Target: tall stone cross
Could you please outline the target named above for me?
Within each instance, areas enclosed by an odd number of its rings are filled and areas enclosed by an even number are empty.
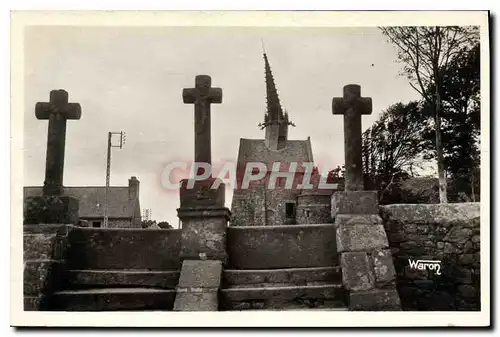
[[[46,159],[46,166],[45,179],[43,189],[43,194],[49,196],[63,195],[63,176],[65,149],[66,127],[66,120],[71,119],[79,120],[81,116],[81,106],[77,103],[68,103],[68,93],[64,90],[52,90],[50,93],[50,102],[37,102],[35,108],[35,114],[38,120],[49,120],[48,131]]]
[[[183,89],[183,100],[186,104],[190,103],[195,105],[195,162],[212,164],[211,159],[211,103],[222,103],[222,88],[211,88],[211,77],[207,75],[197,75],[195,79],[195,88],[187,88]]]
[[[345,191],[356,191],[363,190],[362,163],[362,150],[361,115],[369,115],[372,111],[372,102],[371,98],[365,98],[360,96],[361,87],[358,85],[350,84],[343,87],[343,97],[335,97],[332,101],[332,110],[333,114],[344,114],[344,133],[345,171]]]

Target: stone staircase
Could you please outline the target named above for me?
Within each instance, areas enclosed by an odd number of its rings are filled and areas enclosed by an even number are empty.
[[[67,246],[65,256],[65,267],[59,278],[65,281],[49,298],[49,310],[60,311],[138,311],[157,310],[168,311],[173,309],[180,272],[180,264],[178,260],[178,238],[181,232],[165,230],[150,230],[120,229],[71,228],[68,234]]]
[[[179,271],[119,270],[68,270],[67,275],[67,283],[63,290],[55,292],[51,297],[50,304],[51,310],[74,311],[92,311],[155,310],[172,310],[176,292],[175,291],[179,276]]]
[[[253,269],[241,270],[231,269],[223,271],[223,283],[220,292],[220,310],[340,310],[347,310],[346,294],[342,284],[342,277],[340,267],[332,267],[293,268],[277,269],[265,269],[257,270]]]

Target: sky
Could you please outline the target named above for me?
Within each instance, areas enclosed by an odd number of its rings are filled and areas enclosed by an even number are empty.
[[[194,157],[194,106],[182,102],[182,89],[194,87],[195,75],[204,74],[212,76],[212,86],[223,89],[223,104],[212,104],[212,160],[215,165],[236,161],[240,138],[264,139],[264,132],[256,125],[264,119],[266,105],[262,40],[269,59],[282,104],[297,127],[289,128],[289,139],[311,139],[314,158],[318,165],[332,169],[344,162],[342,116],[332,115],[331,102],[333,97],[341,96],[345,84],[361,84],[361,96],[373,98],[373,114],[363,117],[363,130],[369,127],[384,109],[397,102],[407,102],[418,99],[418,95],[400,74],[401,64],[396,62],[396,51],[376,28],[291,28],[143,27],[62,27],[32,26],[25,29],[24,186],[42,186],[44,178],[48,121],[35,119],[35,102],[48,101],[51,89],[68,90],[70,102],[79,102],[82,108],[82,119],[67,121],[64,186],[105,186],[107,138],[107,132],[126,132],[126,142],[123,149],[112,149],[111,186],[127,186],[129,177],[136,176],[140,181],[140,207],[152,209],[152,219],[169,222],[177,228],[178,191],[164,189],[161,175],[166,165],[174,161],[192,161]],[[225,203],[230,206],[232,192],[228,188]]]

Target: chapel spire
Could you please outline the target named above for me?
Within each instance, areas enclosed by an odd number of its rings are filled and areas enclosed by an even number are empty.
[[[282,108],[269,62],[266,52],[263,49],[263,54],[265,65],[266,101],[267,99],[266,110],[263,122],[258,125],[262,129],[266,129],[266,143],[268,147],[275,149],[281,148],[284,142],[288,137],[288,125],[295,126],[292,122],[289,121],[288,113]]]

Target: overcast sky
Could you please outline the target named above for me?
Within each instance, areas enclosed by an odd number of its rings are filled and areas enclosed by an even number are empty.
[[[194,153],[194,106],[182,103],[182,88],[194,86],[194,78],[198,73],[212,76],[212,86],[223,88],[223,104],[212,105],[212,156],[214,164],[236,160],[240,138],[263,139],[264,133],[256,125],[263,120],[265,109],[264,65],[261,42],[263,38],[283,106],[297,126],[289,129],[289,139],[305,139],[311,137],[314,158],[317,163],[332,168],[343,164],[343,125],[341,116],[333,116],[331,112],[331,97],[341,96],[343,86],[350,83],[361,84],[362,95],[373,99],[373,115],[363,117],[363,129],[369,127],[378,117],[380,111],[397,102],[406,102],[419,98],[405,78],[399,76],[401,65],[395,62],[396,52],[376,28],[243,28],[148,28],[30,27],[25,30],[25,106],[24,175],[25,185],[43,185],[48,122],[35,119],[34,108],[36,101],[48,101],[50,89],[64,89],[68,91],[70,101],[81,103],[83,117],[78,121],[68,121],[64,181],[65,186],[105,186],[107,131],[124,131],[127,135],[125,148],[113,150],[111,186],[127,186],[129,176],[137,176],[140,181],[141,208],[151,208],[153,219],[169,221],[175,228],[178,222],[176,212],[179,205],[178,191],[166,191],[161,184],[161,172],[166,164],[175,160],[192,161]],[[229,190],[225,198],[229,207],[232,194]]]

